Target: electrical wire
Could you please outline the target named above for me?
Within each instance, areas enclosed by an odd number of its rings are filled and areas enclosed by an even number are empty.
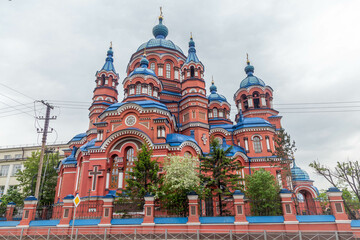
[[[34,101],[35,101],[35,99],[23,93],[19,92],[19,91],[12,88],[2,83],[0,83],[0,85],[1,85],[7,88],[12,90],[13,91],[18,93]]]

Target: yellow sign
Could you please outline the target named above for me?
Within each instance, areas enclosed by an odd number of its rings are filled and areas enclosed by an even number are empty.
[[[80,204],[81,200],[78,194],[77,194],[75,198],[73,200],[75,207],[76,207]]]

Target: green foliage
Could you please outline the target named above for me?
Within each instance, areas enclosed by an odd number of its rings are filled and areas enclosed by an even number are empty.
[[[17,206],[21,206],[23,205],[23,201],[24,199],[17,187],[13,187],[15,188],[9,188],[6,194],[4,194],[1,198],[0,210],[0,214],[4,214],[6,212],[7,204],[10,202],[14,202]]]
[[[297,149],[295,143],[295,141],[292,141],[290,136],[282,127],[276,134],[274,139],[275,143],[275,151],[273,154],[280,158],[284,160],[293,159],[296,157],[294,155]]]
[[[58,175],[55,168],[57,167],[59,161],[59,157],[58,153],[53,153],[49,154],[45,154],[44,161],[42,172],[42,182],[40,192],[40,204],[51,204],[54,202],[55,194],[55,190],[57,182],[57,177]],[[33,194],[36,185],[38,168],[40,160],[40,151],[36,152],[32,152],[32,156],[27,159],[24,163],[24,170],[18,172],[16,175],[21,187],[22,187],[23,197],[27,197]]]
[[[325,178],[331,185],[335,187],[344,189],[343,196],[344,200],[344,204],[346,211],[352,219],[355,219],[359,208],[360,196],[360,165],[358,161],[337,162],[336,168],[332,169],[321,164],[317,161],[313,161],[309,166],[315,170],[317,174]],[[350,190],[346,189],[349,188]]]
[[[161,189],[160,200],[163,207],[167,209],[169,213],[178,216],[184,216],[188,213],[188,209],[187,196],[189,192],[194,191],[198,191],[200,183],[200,179],[199,175],[197,171],[199,165],[199,161],[197,158],[189,157],[174,156],[170,156],[165,162],[164,166],[164,170],[166,173],[164,179],[164,183]]]
[[[201,161],[200,168],[201,176],[200,174],[201,181],[204,187],[210,190],[211,196],[215,194],[217,195],[219,203],[220,214],[221,216],[224,214],[223,209],[224,206],[223,201],[223,197],[231,196],[233,191],[241,188],[240,181],[243,180],[239,174],[236,174],[243,168],[240,163],[240,162],[233,158],[227,157],[232,149],[232,145],[228,149],[224,150],[216,139],[212,139],[210,143],[210,152],[209,156],[205,157],[201,157]]]
[[[162,182],[162,178],[158,177],[159,167],[156,160],[151,160],[152,155],[152,151],[147,145],[142,145],[140,150],[137,153],[137,158],[134,163],[135,165],[132,172],[127,172],[129,176],[129,179],[126,179],[127,185],[125,190],[125,194],[134,202],[139,202],[143,207],[144,201],[144,196],[148,193],[155,195],[159,187]]]
[[[245,196],[250,199],[251,212],[253,216],[272,216],[281,214],[281,204],[279,194],[280,188],[276,181],[274,176],[270,172],[260,169],[245,177],[245,184],[246,188],[245,192]]]

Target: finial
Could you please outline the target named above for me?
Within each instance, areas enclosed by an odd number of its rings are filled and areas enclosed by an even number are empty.
[[[246,54],[247,56],[247,63],[249,66],[250,63],[248,55],[248,53]]]
[[[190,32],[190,39],[193,39],[192,34],[192,32]]]
[[[214,85],[214,81],[213,76],[212,74],[212,83],[211,81],[212,85]]]
[[[112,48],[112,41],[110,41],[110,48]]]
[[[163,18],[162,7],[160,5],[160,14],[159,19],[162,19]]]
[[[146,57],[146,47],[144,48],[144,52],[143,56]]]

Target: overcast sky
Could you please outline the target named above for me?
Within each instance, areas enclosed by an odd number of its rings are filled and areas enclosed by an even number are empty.
[[[94,86],[95,74],[104,64],[109,42],[113,41],[114,65],[122,81],[130,57],[142,43],[152,38],[152,27],[158,23],[159,6],[163,6],[164,23],[169,29],[168,37],[187,54],[190,31],[193,35],[199,58],[205,66],[205,79],[209,88],[212,74],[219,93],[224,94],[232,106],[232,116],[235,112],[233,96],[245,74],[246,52],[255,68],[255,74],[273,88],[275,108],[281,112],[283,126],[295,141],[298,149],[296,156],[297,164],[308,172],[320,188],[328,187],[323,180],[315,175],[309,165],[314,159],[332,167],[338,161],[359,160],[360,146],[360,70],[359,1],[268,1],[147,1],[83,0],[41,1],[1,0],[0,8],[0,146],[26,144],[40,142],[33,119],[33,100],[50,100],[56,107],[52,113],[59,117],[50,123],[57,133],[49,134],[49,143],[70,140],[73,135],[88,130],[87,107],[90,103]],[[36,113],[45,114],[40,104],[36,104]],[[120,102],[122,98],[122,85],[118,86]],[[18,93],[6,87],[14,88]]]

